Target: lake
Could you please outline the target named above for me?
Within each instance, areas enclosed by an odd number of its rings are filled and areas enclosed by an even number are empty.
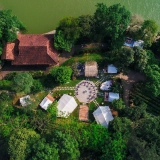
[[[104,3],[108,5],[106,6],[109,6],[113,4],[120,3],[123,5],[125,5],[127,9],[131,11],[132,13],[141,15],[142,16],[146,19],[151,19],[156,20],[160,27],[160,0],[0,0],[0,8],[7,9],[11,9],[13,13],[14,14],[18,16],[19,18],[25,25],[27,27],[28,33],[43,33],[48,32],[55,29],[58,24],[59,20],[60,20],[65,17],[70,16],[75,16],[75,17],[83,14],[93,14],[96,8],[95,5],[98,3]]]

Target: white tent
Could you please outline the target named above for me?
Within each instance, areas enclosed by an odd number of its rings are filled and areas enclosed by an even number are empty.
[[[109,107],[107,106],[100,106],[93,112],[93,116],[94,116],[97,123],[100,124],[105,127],[108,128],[109,121],[112,121],[114,119],[111,112]]]
[[[117,93],[109,92],[108,101],[111,102],[116,99],[119,99],[119,93]]]
[[[30,101],[30,96],[28,94],[27,96],[21,97],[20,100],[20,104],[24,107],[32,103]]]
[[[117,73],[117,69],[113,64],[109,64],[111,65],[108,65],[108,73]]]
[[[137,46],[135,47],[139,47],[143,48],[144,42],[145,41],[140,40],[136,41],[135,41],[133,45],[133,47]]]
[[[74,98],[75,97],[70,96],[66,94],[65,94],[59,99],[57,108],[58,110],[58,117],[63,117],[67,118],[70,114],[71,113],[72,113],[77,106],[77,104]]]
[[[100,87],[101,90],[109,90],[112,84],[112,80],[108,80],[108,81],[103,82]]]
[[[53,103],[54,99],[49,93],[42,101],[40,104],[41,108],[45,109],[46,111],[48,107],[48,105]]]

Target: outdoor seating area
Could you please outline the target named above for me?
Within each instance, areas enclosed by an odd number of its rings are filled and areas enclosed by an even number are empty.
[[[100,87],[101,90],[110,90],[110,88],[112,84],[112,80],[108,80],[108,81],[103,82]]]
[[[79,102],[88,103],[89,103],[94,100],[97,96],[97,91],[98,91],[96,86],[95,85],[92,81],[82,80],[84,81],[82,81],[76,85],[75,90],[75,95],[79,101]]]

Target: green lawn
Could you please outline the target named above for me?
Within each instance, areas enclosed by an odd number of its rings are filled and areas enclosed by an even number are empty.
[[[103,57],[102,54],[92,53],[88,54],[90,53],[84,53],[86,54],[77,55],[71,58],[63,63],[62,66],[72,66],[73,63],[77,62],[84,63],[88,60],[97,61],[95,62],[100,63],[103,59],[104,55]]]

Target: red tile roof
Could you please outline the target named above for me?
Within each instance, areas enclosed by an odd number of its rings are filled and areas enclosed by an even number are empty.
[[[46,35],[44,34],[33,35],[31,34],[20,34],[18,35],[19,45],[17,42],[17,50],[15,50],[15,52],[12,52],[13,58],[9,60],[13,60],[12,63],[12,65],[54,65],[58,63],[58,56],[57,52],[53,47],[53,35],[51,34]],[[2,57],[6,57],[4,55],[9,55],[9,53],[4,51],[6,53],[2,53],[4,54]],[[8,42],[6,46],[11,49],[11,47]],[[8,60],[5,58],[4,58],[4,59]],[[13,51],[13,49],[11,50]],[[10,53],[11,55],[11,52]]]
[[[4,48],[3,51],[2,57],[0,58],[7,60],[14,60],[14,51],[15,43],[7,43]]]

